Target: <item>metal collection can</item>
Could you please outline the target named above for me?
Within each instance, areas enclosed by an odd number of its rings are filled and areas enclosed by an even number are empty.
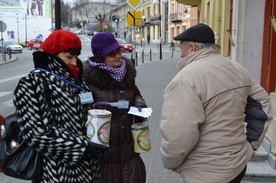
[[[5,128],[4,125],[4,115],[3,117],[0,113],[0,125],[1,129],[0,138],[0,140],[2,136],[3,136]]]
[[[104,145],[109,146],[110,129],[111,121],[111,117],[112,115],[110,111],[99,109],[91,109],[93,110],[89,110],[88,119],[87,124],[86,122],[87,130],[87,135],[90,139],[90,141],[95,143]]]
[[[132,130],[132,134],[134,145],[134,151],[137,153],[142,153],[150,151],[151,147],[150,135],[149,130],[148,122],[144,122],[140,123],[135,123],[131,126]]]
[[[0,139],[1,139],[4,133],[5,129],[4,125],[1,125],[1,130]]]

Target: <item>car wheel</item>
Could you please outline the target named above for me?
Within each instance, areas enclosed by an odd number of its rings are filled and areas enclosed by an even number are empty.
[[[30,46],[27,47],[29,48],[27,49],[32,50],[32,47]]]

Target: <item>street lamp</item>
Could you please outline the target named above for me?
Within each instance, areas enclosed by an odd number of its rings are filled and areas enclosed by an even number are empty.
[[[26,12],[24,17],[25,21],[25,45],[27,46],[28,39],[27,36],[27,16]]]
[[[55,0],[55,30],[60,30],[61,28],[61,0]]]
[[[117,18],[115,20],[115,36],[117,39],[118,31],[118,22],[119,22]]]
[[[17,16],[17,22],[16,20],[17,26],[17,34],[18,44],[19,42],[19,18]]]
[[[145,25],[146,18],[143,14],[142,19],[142,37],[144,48],[145,49],[146,40],[145,39],[146,36],[144,35],[145,33],[144,29]]]
[[[162,36],[161,31],[162,33],[161,20],[161,4],[160,2],[161,0],[153,0],[153,5],[158,5],[159,11],[158,9],[159,13],[159,43],[160,41],[159,46],[160,54],[159,59],[162,60]],[[165,3],[169,0],[162,0],[162,4],[163,3]],[[164,23],[163,21],[162,23]]]

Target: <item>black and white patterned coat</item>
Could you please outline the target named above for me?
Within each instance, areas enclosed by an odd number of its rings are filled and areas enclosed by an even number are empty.
[[[52,74],[47,73],[43,71],[33,71],[29,74],[20,80],[17,87],[14,92],[14,103],[19,117],[19,121],[23,137],[28,144],[44,155],[43,160],[43,171],[42,180],[34,182],[49,183],[93,183],[98,175],[100,168],[94,160],[89,157],[85,152],[89,140],[85,135],[86,131],[85,124],[89,107],[88,105],[81,105],[79,95],[82,91],[70,84]],[[78,65],[80,69],[80,82],[74,79],[73,75],[63,61],[54,55],[50,55],[44,52],[34,52],[34,63],[36,68],[43,68],[77,85],[82,85],[83,91],[90,91],[82,79],[82,63],[78,59]]]

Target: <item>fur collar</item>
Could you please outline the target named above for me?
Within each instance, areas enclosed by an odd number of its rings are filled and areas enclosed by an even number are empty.
[[[60,58],[55,55],[49,54],[45,52],[40,51],[37,51],[33,52],[33,60],[35,68],[40,68],[44,69],[61,76],[68,80],[75,80],[73,75],[68,67]],[[79,75],[79,81],[82,81],[83,68],[81,60],[77,59],[77,64],[80,70]],[[73,81],[76,82],[78,81]]]

